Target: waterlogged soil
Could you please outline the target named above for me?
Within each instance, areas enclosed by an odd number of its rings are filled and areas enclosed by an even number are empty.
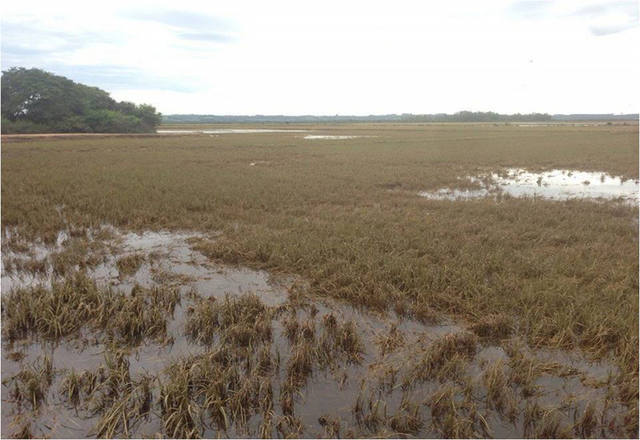
[[[468,326],[442,318],[427,322],[400,317],[394,312],[374,313],[326,298],[307,297],[304,280],[238,267],[230,267],[213,263],[195,249],[201,241],[215,240],[217,236],[191,232],[149,231],[142,233],[125,232],[107,226],[79,237],[72,231],[62,231],[53,245],[20,242],[18,232],[4,230],[2,286],[3,297],[16,290],[26,295],[35,284],[47,285],[82,270],[101,287],[108,287],[132,296],[136,285],[149,288],[159,286],[179,289],[180,301],[167,321],[168,338],[163,342],[147,342],[120,350],[132,381],[152,377],[147,411],[124,426],[119,425],[112,435],[137,437],[173,435],[169,418],[163,406],[160,388],[171,381],[170,367],[191,356],[204,355],[225,344],[222,329],[210,345],[189,337],[186,327],[195,306],[230,302],[255,294],[268,314],[270,338],[244,350],[239,347],[221,347],[236,352],[243,363],[252,363],[261,346],[269,352],[270,366],[259,380],[270,384],[267,408],[251,410],[253,403],[247,403],[244,418],[224,411],[225,428],[203,410],[196,434],[207,437],[321,437],[357,437],[380,436],[407,437],[510,437],[562,435],[608,437],[623,436],[625,408],[614,399],[617,368],[606,360],[594,361],[577,352],[532,349],[512,333],[497,338],[474,334]],[[2,338],[2,437],[29,433],[34,436],[59,438],[96,436],[105,411],[89,411],[82,401],[71,404],[62,389],[69,373],[95,372],[108,367],[106,359],[116,350],[90,331],[83,331],[51,344],[31,337],[11,343]],[[16,393],[22,372],[42,366],[48,357],[51,363],[51,382],[36,406]],[[97,257],[91,264],[73,266],[65,271],[56,268],[56,260],[82,238]],[[320,361],[321,337],[326,334],[337,334],[332,359]],[[310,371],[297,367],[301,352],[311,356]],[[188,401],[197,408],[203,403],[193,394]],[[36,259],[38,270],[34,271],[25,263]]]
[[[638,180],[626,179],[601,172],[591,172],[561,169],[539,172],[534,172],[518,168],[509,168],[501,172],[478,176],[469,176],[464,179],[477,187],[468,189],[450,188],[443,188],[433,191],[423,191],[418,194],[426,198],[437,200],[465,200],[506,195],[514,197],[521,197],[540,198],[552,200],[583,199],[618,200],[635,205],[640,199],[640,188]]]

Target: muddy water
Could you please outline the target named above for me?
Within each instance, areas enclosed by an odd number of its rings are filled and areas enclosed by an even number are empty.
[[[451,188],[443,188],[433,191],[420,192],[419,195],[426,198],[440,200],[464,200],[481,198],[506,194],[513,197],[528,197],[555,200],[580,199],[620,200],[626,203],[637,204],[640,199],[640,188],[638,180],[624,179],[601,172],[591,172],[561,169],[556,169],[543,172],[532,172],[518,168],[510,168],[498,173],[492,173],[488,175],[466,177],[471,181],[476,183],[481,188],[466,190]]]
[[[269,274],[263,271],[255,271],[244,268],[233,268],[210,264],[202,254],[192,251],[188,240],[202,238],[201,234],[169,231],[119,234],[116,230],[111,230],[117,236],[107,244],[113,249],[113,253],[108,255],[103,262],[88,270],[89,276],[102,286],[112,286],[120,290],[129,290],[136,284],[149,288],[160,283],[179,282],[181,288],[186,289],[194,288],[204,296],[224,297],[227,293],[235,295],[250,292],[258,294],[267,305],[280,305],[287,299],[286,289],[272,280]],[[51,267],[43,273],[32,273],[28,271],[6,271],[3,263],[2,280],[2,292],[8,292],[13,289],[29,287],[38,284],[46,285],[56,278]],[[47,247],[41,244],[34,245],[29,252],[15,252],[10,250],[3,254],[3,261],[7,258],[29,259],[32,254],[34,259],[47,261],[55,252],[60,252],[67,237],[67,233],[60,233],[55,246]],[[142,255],[145,260],[133,275],[120,274],[116,265],[117,260],[132,255]]]
[[[522,399],[517,384],[507,387],[517,398],[517,417],[510,417],[487,402],[488,391],[483,378],[488,369],[497,362],[504,364],[507,375],[511,358],[506,348],[514,341],[480,341],[472,355],[463,362],[462,378],[434,377],[424,381],[403,381],[428,353],[433,344],[453,335],[469,334],[464,325],[446,321],[430,324],[398,317],[394,313],[374,314],[328,298],[321,299],[289,294],[295,278],[273,278],[266,272],[214,264],[191,247],[196,240],[216,239],[192,232],[148,231],[141,234],[122,232],[109,227],[110,237],[102,243],[102,261],[87,271],[96,283],[129,293],[136,283],[145,287],[172,286],[180,290],[183,298],[168,322],[168,331],[173,340],[170,344],[147,343],[130,349],[128,359],[132,377],[148,374],[164,381],[166,368],[184,357],[206,351],[207,347],[190,342],[185,335],[186,310],[193,304],[194,295],[221,299],[226,295],[240,296],[255,292],[270,310],[293,310],[298,323],[311,322],[318,332],[325,317],[333,315],[338,323],[353,322],[363,348],[359,363],[340,361],[327,368],[314,365],[313,371],[294,398],[294,414],[302,425],[301,437],[316,437],[325,434],[320,419],[340,421],[340,436],[404,435],[400,427],[388,421],[394,416],[406,416],[402,400],[416,404],[420,425],[406,435],[422,437],[443,436],[442,427],[432,419],[431,395],[446,386],[459,386],[462,380],[470,384],[474,401],[489,425],[490,433],[476,432],[479,436],[518,437],[525,435],[524,414],[526,405],[534,403],[557,409],[560,422],[571,427],[576,413],[580,415],[590,401],[601,412],[608,405],[598,435],[614,436],[624,409],[607,400],[608,387],[600,384],[618,373],[616,367],[605,361],[593,363],[579,353],[529,349],[520,341],[519,349],[540,363],[565,366],[562,375],[549,368],[535,379],[535,395]],[[62,400],[60,389],[63,378],[70,371],[93,371],[105,364],[106,347],[90,334],[81,334],[54,345],[27,340],[2,347],[2,437],[10,436],[23,420],[27,421],[34,436],[61,437],[89,437],[101,417],[72,408]],[[10,380],[22,369],[37,362],[45,354],[51,357],[55,374],[44,403],[38,411],[25,410],[13,400]],[[272,374],[275,416],[283,417],[278,396],[287,377],[286,367],[292,355],[292,343],[285,334],[287,311],[273,316],[271,352],[280,359],[279,366]],[[69,235],[61,232],[55,245],[48,247],[37,243],[20,250],[3,250],[3,258],[35,258],[46,261],[69,245]],[[36,282],[45,284],[58,277],[50,268],[39,274],[3,269],[2,291],[25,288]],[[155,408],[144,421],[134,426],[129,434],[135,437],[164,435],[157,389],[154,393]],[[209,437],[225,436],[257,437],[261,415],[250,416],[246,427],[231,426],[226,435],[205,424],[202,435]],[[132,255],[143,256],[143,262],[135,273],[126,276],[118,270],[117,260]],[[380,342],[394,330],[403,339],[399,345],[382,353]]]
[[[62,251],[64,242],[68,239],[68,235],[66,231],[60,231],[58,235],[54,246],[46,246],[43,242],[29,243],[28,248],[17,251],[3,244],[2,254],[2,258],[0,262],[1,276],[0,292],[5,293],[15,288],[30,286],[38,284],[49,284],[53,278],[53,271],[50,266],[44,271],[16,270],[12,266],[16,265],[10,263],[5,268],[5,261],[22,262],[44,262],[48,260],[52,254]],[[4,235],[9,241],[15,233],[7,228]]]

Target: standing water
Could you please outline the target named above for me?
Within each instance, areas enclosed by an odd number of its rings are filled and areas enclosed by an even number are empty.
[[[539,197],[552,200],[583,199],[619,199],[628,203],[638,203],[639,197],[639,180],[626,179],[601,172],[593,172],[559,169],[541,172],[533,172],[518,168],[510,168],[500,173],[491,173],[488,177],[489,184],[476,177],[468,177],[472,182],[480,184],[483,188],[466,190],[451,188],[443,188],[433,191],[420,192],[419,196],[439,200],[465,200],[485,197],[501,193],[510,195],[514,197]]]

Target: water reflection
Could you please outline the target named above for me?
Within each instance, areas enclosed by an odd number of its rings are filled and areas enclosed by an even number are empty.
[[[559,169],[541,172],[533,172],[520,168],[510,168],[498,173],[491,173],[483,179],[469,176],[469,180],[479,185],[481,188],[471,189],[441,188],[437,190],[419,192],[420,196],[437,200],[466,200],[486,197],[491,195],[506,194],[515,197],[540,197],[553,200],[564,200],[576,198],[603,199],[619,199],[628,203],[638,203],[639,197],[639,180],[626,179],[601,172],[594,172]]]

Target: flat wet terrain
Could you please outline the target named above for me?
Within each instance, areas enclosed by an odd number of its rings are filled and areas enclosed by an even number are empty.
[[[590,361],[580,353],[533,350],[513,334],[513,324],[504,316],[490,317],[482,327],[454,324],[445,320],[403,318],[394,312],[371,313],[331,299],[310,298],[303,293],[305,283],[292,277],[271,277],[266,272],[214,264],[192,247],[215,238],[196,233],[166,232],[123,233],[107,225],[78,238],[61,231],[54,246],[29,245],[13,235],[8,243],[21,251],[7,252],[3,278],[4,345],[2,351],[3,437],[28,433],[36,437],[145,436],[289,436],[366,436],[383,433],[395,436],[471,435],[509,437],[570,433],[576,422],[597,435],[613,435],[623,409],[610,398],[618,368],[611,363]],[[159,313],[154,319],[121,311],[105,316],[105,324],[96,323],[102,304],[86,314],[78,310],[58,310],[62,316],[47,316],[48,307],[92,308],[93,294],[124,302],[124,307],[135,308],[135,299],[143,298],[144,307]],[[607,419],[595,426],[560,408],[544,426],[527,426],[527,412],[557,401],[571,402],[573,410],[608,412]],[[55,268],[58,255],[71,252],[79,239],[87,242],[99,258],[82,269],[71,261],[65,268]],[[208,369],[225,377],[216,391],[207,382],[182,388],[181,380],[194,380]],[[26,261],[31,254],[45,267],[37,274],[12,260]],[[173,393],[182,393],[183,404],[171,407],[163,399],[179,397]],[[67,330],[63,315],[79,322]],[[444,418],[456,414],[453,427]],[[434,417],[433,410],[445,413]]]
[[[2,145],[2,435],[22,437],[501,437],[637,437],[638,424],[638,285],[637,126],[537,127],[449,124],[348,124],[342,125],[261,126],[256,129],[305,131],[339,140],[306,140],[306,133],[277,131],[204,136],[36,140]],[[418,192],[457,192],[458,197],[417,197]],[[522,193],[508,193],[508,186],[519,187]]]

